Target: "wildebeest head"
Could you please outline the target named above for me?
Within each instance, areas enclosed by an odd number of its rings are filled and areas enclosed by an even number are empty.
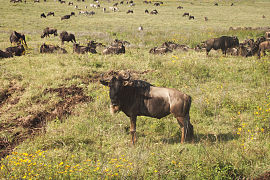
[[[113,114],[119,111],[120,111],[120,103],[119,105],[121,93],[123,88],[126,86],[130,85],[130,76],[129,72],[126,78],[124,75],[113,72],[112,78],[111,76],[109,79],[110,80],[105,80],[102,75],[100,82],[102,84],[105,86],[107,86],[110,88],[109,93],[109,94],[111,101],[111,113]]]
[[[233,43],[235,46],[239,46],[239,39],[235,36],[233,36],[232,39],[233,39]]]

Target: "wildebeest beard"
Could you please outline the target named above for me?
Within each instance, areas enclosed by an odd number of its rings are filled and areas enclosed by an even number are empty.
[[[122,88],[124,88],[123,92],[120,92],[122,98],[129,99],[132,101],[133,101],[132,98],[134,97],[130,97],[130,95],[128,91],[132,89],[137,93],[138,93],[138,95],[144,99],[147,98],[148,95],[150,90],[150,86],[154,86],[153,85],[147,82],[140,80],[129,80],[128,82],[127,80],[127,85]],[[119,104],[112,104],[111,102],[110,109],[110,113],[113,115],[121,111],[121,105]]]

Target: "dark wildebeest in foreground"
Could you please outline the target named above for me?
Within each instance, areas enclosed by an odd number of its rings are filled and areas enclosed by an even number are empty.
[[[62,43],[63,46],[64,42],[65,41],[75,43],[76,43],[75,37],[74,34],[69,33],[65,31],[63,31],[62,33],[61,31],[60,38],[60,39]]]
[[[48,37],[49,37],[49,34],[54,34],[54,36],[55,36],[59,35],[57,33],[57,29],[46,27],[43,31],[43,35],[42,33],[41,38]]]
[[[73,52],[75,52],[79,54],[84,54],[89,52],[93,54],[96,54],[97,52],[95,48],[88,46],[81,46],[78,44],[74,43],[73,46]]]
[[[58,46],[50,45],[43,43],[40,48],[40,53],[54,53],[56,52],[65,54],[66,53],[68,52],[63,48],[61,48]]]
[[[185,12],[182,16],[182,17],[189,16],[189,13]]]
[[[112,114],[121,111],[125,113],[130,119],[130,126],[131,140],[133,144],[135,144],[136,138],[136,122],[137,116],[146,116],[155,118],[160,119],[172,113],[176,119],[181,127],[182,134],[181,139],[181,143],[184,143],[186,141],[193,140],[193,126],[190,122],[190,117],[189,112],[191,105],[191,97],[175,89],[170,88],[156,87],[147,82],[140,80],[132,80],[129,73],[126,78],[124,75],[118,73],[114,73],[107,81],[102,76],[100,81],[102,85],[108,86],[110,89],[109,93],[111,101],[110,109]]]
[[[211,49],[212,49],[216,50],[221,49],[224,55],[225,54],[226,56],[226,52],[228,48],[238,47],[239,45],[239,41],[237,37],[224,36],[220,36],[222,37],[210,39],[205,42],[206,48],[206,54],[208,55]]]
[[[15,31],[14,30],[10,36],[10,42],[12,43],[16,43],[17,45],[24,44],[27,48],[27,45],[25,39],[25,35],[17,32]]]
[[[259,45],[258,56],[259,59],[261,57],[261,53],[263,53],[264,57],[266,55],[266,51],[270,51],[270,41],[264,41],[265,42],[261,42]]]
[[[177,9],[183,9],[183,7],[182,6],[178,6]]]
[[[49,12],[48,11],[47,16],[54,16],[55,15],[54,12]]]
[[[6,52],[11,53],[11,54],[16,56],[20,56],[25,54],[25,49],[23,45],[22,44],[15,47],[9,47],[5,49]]]
[[[42,18],[46,18],[46,16],[43,12],[40,16]]]
[[[13,57],[12,53],[5,51],[0,50],[0,58],[8,58]]]

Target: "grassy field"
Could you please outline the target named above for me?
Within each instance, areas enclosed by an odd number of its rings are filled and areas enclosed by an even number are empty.
[[[238,37],[241,42],[248,38],[256,38],[265,34],[265,30],[245,30],[229,31],[229,27],[269,27],[270,11],[270,2],[266,0],[217,0],[192,1],[184,0],[168,0],[158,7],[135,0],[136,7],[130,7],[126,4],[118,6],[120,11],[103,13],[101,9],[90,8],[89,4],[94,1],[78,2],[74,1],[74,5],[70,6],[49,0],[37,4],[29,0],[25,3],[12,3],[0,0],[0,50],[10,47],[9,36],[13,30],[25,33],[29,48],[24,56],[4,59],[0,59],[0,158],[0,177],[4,179],[153,179],[235,179],[259,177],[270,171],[270,143],[269,139],[270,117],[270,66],[269,55],[260,59],[253,57],[222,56],[221,51],[211,51],[208,58],[205,53],[191,50],[187,52],[177,51],[164,55],[149,55],[150,48],[161,45],[164,41],[172,41],[192,47],[205,40],[223,35],[233,35]],[[110,71],[130,70],[135,78],[145,80],[156,86],[175,88],[191,96],[193,100],[190,113],[195,135],[195,143],[180,144],[181,133],[176,119],[171,115],[159,120],[147,117],[137,117],[137,134],[138,140],[136,146],[130,145],[129,120],[122,112],[113,116],[109,112],[109,90],[99,83],[100,74]],[[39,54],[39,48],[43,42],[61,46],[59,37],[40,38],[43,30],[46,26],[57,28],[59,33],[65,30],[75,34],[77,41],[84,45],[92,39],[107,45],[116,38],[128,41],[132,43],[126,48],[126,53],[121,55],[101,55],[102,48],[97,48],[98,54],[79,55],[72,52],[72,44],[66,42],[63,46],[69,54]],[[96,11],[94,16],[79,15],[74,7],[76,3],[81,10]],[[61,21],[60,17],[73,11],[77,14],[70,19]],[[102,7],[110,8],[116,1],[100,1]],[[46,14],[50,11],[56,12],[54,17],[40,18],[41,12]],[[145,9],[152,10],[157,8],[159,15],[144,14]],[[182,16],[185,11],[195,16],[194,21]],[[135,14],[126,14],[127,9],[133,9]],[[140,25],[144,27],[144,31],[137,31]],[[185,8],[180,10],[175,7],[180,5]],[[209,21],[204,21],[204,17],[208,17]],[[220,6],[213,6],[216,1]]]

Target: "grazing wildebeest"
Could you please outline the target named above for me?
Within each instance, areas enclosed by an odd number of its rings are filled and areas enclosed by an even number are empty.
[[[103,51],[102,53],[106,55],[109,54],[120,54],[125,53],[125,49],[124,42],[117,39],[113,42],[113,43],[104,50]]]
[[[213,4],[216,6],[218,6],[218,3]]]
[[[133,13],[133,10],[129,10],[125,13],[130,14],[128,13]]]
[[[46,16],[43,12],[40,16],[42,18],[46,18]]]
[[[270,41],[263,41],[265,42],[261,42],[259,45],[258,56],[259,60],[261,57],[261,53],[263,53],[264,57],[266,55],[266,51],[270,51]]]
[[[78,44],[74,43],[73,46],[73,52],[75,52],[79,54],[84,54],[89,52],[93,54],[96,54],[97,52],[95,48],[87,46],[81,46]]]
[[[154,6],[160,6],[160,3],[156,2],[155,4],[154,2]]]
[[[40,0],[34,0],[34,3],[40,3]]]
[[[189,19],[189,20],[194,19],[194,16],[191,16],[190,14]]]
[[[150,14],[154,14],[157,15],[158,13],[159,12],[155,9],[156,10],[152,10],[150,13]]]
[[[48,11],[47,16],[54,16],[55,15],[54,12],[49,12]]]
[[[220,36],[222,37],[210,39],[205,42],[206,46],[206,52],[207,56],[208,54],[213,47],[214,50],[221,49],[224,55],[225,54],[226,56],[226,52],[228,48],[231,48],[239,46],[239,42],[238,38],[234,36],[235,37],[225,36]]]
[[[55,52],[59,53],[63,53],[64,54],[68,52],[63,48],[61,48],[58,46],[50,45],[43,43],[40,48],[40,53],[55,53]]]
[[[116,4],[113,4],[113,6],[118,6],[118,3],[114,3]]]
[[[63,31],[62,33],[61,31],[60,38],[60,39],[62,43],[63,46],[64,42],[65,41],[75,43],[76,43],[75,37],[74,34],[69,33],[65,31]]]
[[[73,2],[69,2],[68,5],[73,5]]]
[[[59,35],[57,33],[57,29],[46,27],[43,31],[43,35],[41,35],[41,38],[48,37],[49,37],[49,34],[54,34],[54,36],[55,36]]]
[[[181,16],[186,17],[184,16],[189,16],[189,13],[186,12]]]
[[[130,119],[130,127],[131,141],[134,145],[136,141],[136,124],[137,116],[146,116],[155,118],[160,119],[170,114],[173,114],[181,128],[182,134],[181,139],[181,143],[188,141],[193,141],[193,126],[190,122],[190,117],[189,112],[191,105],[192,100],[190,96],[179,91],[175,89],[171,88],[156,87],[145,81],[139,80],[132,80],[129,73],[127,77],[121,74],[113,73],[113,76],[107,80],[101,77],[100,83],[110,88],[109,93],[111,103],[110,107],[111,113],[115,113],[121,111],[125,113]]]
[[[71,16],[73,16],[74,15],[75,17],[75,12],[71,12]]]
[[[177,9],[183,9],[183,7],[182,6],[178,6]]]
[[[61,20],[68,19],[70,19],[71,15],[66,15],[62,17],[61,16]]]
[[[8,58],[13,57],[12,53],[5,51],[0,50],[0,58]]]
[[[20,56],[25,54],[25,49],[23,45],[19,45],[15,47],[9,47],[5,49],[6,52],[11,53],[11,54],[16,56]]]
[[[124,3],[124,1],[121,1],[120,4],[123,5]]]
[[[234,3],[231,3],[231,6],[234,6]]]
[[[204,17],[204,20],[207,21],[208,21],[208,17]]]
[[[149,13],[149,12],[146,8],[145,13]]]
[[[25,39],[25,35],[17,32],[15,31],[14,30],[10,36],[10,42],[12,43],[16,43],[17,45],[24,44],[25,44],[27,48],[27,45]]]
[[[173,51],[167,47],[155,47],[151,49],[150,49],[149,53],[156,54],[163,54],[168,53]]]

